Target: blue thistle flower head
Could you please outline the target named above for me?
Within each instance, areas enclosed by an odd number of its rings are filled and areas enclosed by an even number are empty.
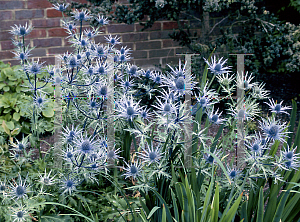
[[[203,58],[207,64],[208,65],[208,69],[214,74],[216,75],[220,75],[224,73],[231,72],[228,70],[232,68],[228,66],[224,66],[227,61],[227,59],[223,61],[222,62],[223,58],[223,57],[217,61],[215,56],[213,57],[211,57],[211,63],[209,62],[204,58]]]
[[[223,112],[218,113],[218,111],[219,109],[216,110],[216,112],[214,112],[214,107],[211,112],[208,117],[209,117],[210,122],[213,124],[219,125],[220,124],[224,122],[226,120],[221,118],[220,117],[222,113]]]
[[[161,84],[162,82],[162,77],[160,73],[156,71],[154,71],[153,73],[152,71],[151,79],[157,84]]]
[[[146,149],[146,146],[142,148],[142,151],[139,156],[145,163],[148,163],[148,165],[155,163],[159,163],[159,162],[162,157],[161,149],[160,147],[154,148],[151,144],[150,146],[148,145]]]
[[[53,7],[51,7],[57,10],[62,12],[66,11],[66,10],[69,5],[68,2],[65,6],[65,4],[60,4],[56,3],[58,4],[53,4]]]
[[[131,76],[137,76],[138,72],[138,67],[136,65],[132,65],[128,70],[128,74]]]
[[[24,148],[24,145],[21,143],[18,144],[18,148],[21,152]]]
[[[204,160],[209,164],[211,165],[215,162],[215,158],[212,156],[215,155],[218,159],[221,151],[222,150],[218,150],[216,149],[211,153],[214,155],[212,155],[208,152],[210,151],[205,149],[203,155]]]
[[[277,100],[275,103],[273,99],[269,99],[269,103],[265,102],[269,107],[269,108],[271,111],[272,112],[277,114],[284,113],[289,115],[289,113],[285,110],[292,109],[291,107],[282,106],[283,101],[282,101],[279,103],[277,103]]]
[[[45,95],[39,94],[41,95],[36,94],[38,95],[34,95],[33,100],[34,98],[34,104],[37,105],[38,108],[42,109],[49,100],[45,98]]]
[[[42,64],[44,63],[40,64],[39,65],[39,60],[36,61],[32,60],[32,63],[25,65],[25,71],[26,71],[32,74],[36,75],[40,73],[41,73],[42,69]]]
[[[300,154],[298,153],[296,153],[297,147],[297,145],[294,149],[290,149],[288,144],[287,143],[284,151],[281,151],[281,154],[286,161],[293,161],[298,162],[300,158],[299,156]]]
[[[86,29],[88,30],[84,30],[84,35],[89,39],[94,38],[98,33],[98,31],[97,31],[93,29],[94,30],[90,30]]]
[[[78,185],[78,181],[74,178],[70,177],[70,175],[68,175],[68,177],[63,176],[65,177],[61,180],[60,187],[60,189],[63,191],[62,194],[68,193],[70,196],[72,193],[72,192],[77,190],[76,187]]]
[[[10,187],[10,191],[9,195],[13,197],[11,198],[16,198],[18,201],[18,199],[27,197],[27,187],[26,182],[27,178],[23,181],[20,174],[19,175],[19,183],[17,184],[15,184]]]
[[[22,51],[13,52],[11,52],[15,54],[15,57],[13,57],[22,61],[25,60],[27,60],[30,55],[31,54],[29,54],[31,50],[26,49],[24,53],[22,49]]]
[[[108,149],[106,153],[107,159],[116,160],[121,157],[118,155],[121,151],[119,147],[118,149]]]
[[[122,175],[125,176],[125,179],[129,177],[133,177],[131,178],[135,179],[140,176],[141,170],[141,164],[139,164],[136,162],[135,162],[130,165],[128,165],[125,161],[126,167],[124,168],[123,166],[123,168],[125,171],[126,172]]]
[[[17,222],[28,221],[30,217],[30,216],[27,209],[24,209],[24,206],[19,204],[18,203],[17,208],[12,208],[12,213],[10,214],[11,218],[11,221],[15,222],[16,220]]]
[[[98,22],[100,26],[106,25],[110,22],[108,22],[108,18],[104,17],[103,15],[99,15],[97,19],[96,17],[96,19]]]
[[[266,137],[274,141],[277,140],[278,140],[284,143],[286,138],[290,132],[285,131],[286,127],[287,129],[286,123],[280,124],[279,121],[272,117],[267,119],[261,119],[264,121],[259,121],[260,127],[263,131]]]
[[[93,44],[91,49],[94,51],[94,55],[97,57],[101,58],[105,56],[106,56],[107,52],[107,48],[104,46],[100,44],[101,45],[94,45],[93,47]]]
[[[240,171],[235,168],[230,168],[232,167],[227,166],[227,173],[229,177],[233,180],[235,180],[239,177],[240,173]]]
[[[6,185],[1,183],[0,186],[0,192],[2,192],[6,191]]]
[[[149,79],[150,78],[152,74],[151,70],[148,69],[147,71],[142,70],[142,75],[147,79]]]
[[[23,36],[21,37],[28,35],[33,29],[34,28],[30,25],[28,26],[26,22],[25,26],[19,25],[18,27],[16,24],[14,28],[13,26],[11,27],[12,29],[10,32],[11,34],[19,36]]]
[[[79,64],[77,59],[77,55],[76,57],[72,55],[70,55],[67,59],[68,67],[72,69],[76,68]]]
[[[63,126],[63,133],[62,131],[63,136],[62,136],[64,140],[68,143],[73,143],[75,138],[80,135],[81,130],[79,130],[77,129],[78,125],[74,130],[74,125],[72,125],[71,129],[68,127],[64,128]]]
[[[81,21],[86,21],[90,19],[92,17],[88,14],[90,13],[86,10],[81,11],[75,10],[77,11],[73,12],[74,16],[73,14],[74,19],[83,22]]]
[[[102,96],[106,97],[108,92],[107,86],[106,85],[102,85],[104,86],[101,86],[98,92],[99,95]]]
[[[128,120],[132,121],[134,118],[138,116],[141,109],[139,106],[139,102],[134,102],[132,97],[128,98],[124,95],[124,96],[117,104],[116,108],[119,113],[118,116],[125,118]]]
[[[83,38],[78,42],[78,46],[79,45],[82,47],[86,47],[90,44],[89,43],[88,39]]]
[[[119,39],[121,38],[116,36],[114,37],[113,38],[110,34],[107,38],[105,35],[105,40],[106,38],[107,42],[114,46],[115,45],[120,44]]]
[[[69,152],[66,152],[66,157],[70,159],[74,156],[72,152],[71,151],[67,151]]]
[[[76,137],[74,140],[76,151],[74,152],[86,155],[90,155],[93,154],[94,151],[97,144],[98,144],[98,140],[97,140],[91,136],[88,139],[87,135],[83,136],[81,132],[80,136]]]
[[[266,145],[267,145],[266,143],[262,143],[262,141],[261,134],[256,132],[254,138],[255,139],[251,142],[245,142],[245,146],[251,151],[253,157],[256,158],[257,156],[261,156],[263,155],[263,151],[267,149]]]

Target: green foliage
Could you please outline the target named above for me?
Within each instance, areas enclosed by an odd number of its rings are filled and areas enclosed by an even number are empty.
[[[258,188],[253,190],[250,190],[244,203],[242,203],[240,214],[242,219],[246,222],[257,221],[281,221],[296,221],[300,215],[298,210],[297,210],[300,203],[300,195],[299,191],[300,177],[300,171],[290,170],[292,171],[283,171],[281,176],[282,176],[284,181],[280,181],[276,182],[272,179],[267,180],[263,179],[256,179],[255,183],[257,184]],[[299,135],[300,124],[297,125],[298,130],[296,134],[290,135],[291,138],[295,138],[295,143],[289,145],[295,147],[299,147],[299,141],[300,133]],[[293,101],[293,110],[291,116],[290,126],[295,126],[295,119],[297,108],[295,101]],[[275,143],[269,153],[275,153],[278,148],[279,143]],[[253,216],[255,214],[256,220],[254,220]]]
[[[9,130],[19,129],[13,133],[16,137],[19,133],[29,134],[31,125],[30,124],[30,119],[32,115],[28,109],[32,102],[33,101],[31,92],[29,92],[27,86],[29,82],[26,76],[22,70],[20,66],[11,66],[0,61],[0,119],[1,124],[4,121]],[[47,106],[39,120],[40,121],[39,126],[42,133],[47,132],[53,132],[54,128],[54,114],[53,110],[54,102],[51,98]],[[4,128],[0,125],[0,133],[1,143],[3,144],[7,137]],[[48,85],[45,90],[49,95],[53,95],[53,87]],[[41,74],[37,77],[41,78],[43,74]],[[45,83],[40,83],[39,86]]]
[[[300,1],[298,0],[291,0],[290,2],[291,6],[293,6],[299,13],[300,11]]]

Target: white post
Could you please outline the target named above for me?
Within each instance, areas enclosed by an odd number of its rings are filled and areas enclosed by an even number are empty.
[[[244,156],[244,141],[245,137],[244,126],[244,122],[245,116],[244,119],[238,119],[237,122],[237,131],[236,135],[237,139],[236,156],[236,166],[241,169],[243,161],[242,160]],[[228,54],[237,56],[237,79],[244,79],[244,74],[245,70],[244,61],[245,55],[255,55],[253,54]],[[237,110],[245,109],[244,108],[244,96],[245,94],[243,89],[241,89],[237,88],[237,93],[236,97],[237,101]]]
[[[107,98],[107,134],[108,150],[114,150],[115,139],[114,122],[114,116],[113,118],[114,112],[114,68],[111,68],[107,75],[108,82],[108,90],[109,94]],[[114,67],[114,62],[113,57],[109,57],[108,62],[110,66]],[[114,162],[113,160],[109,160],[108,165],[110,167],[114,167]]]
[[[62,144],[59,138],[61,134],[62,130],[62,105],[61,88],[61,84],[56,84],[54,87],[54,100],[55,98],[54,107],[54,126],[55,130],[54,147],[54,157],[55,161],[54,163],[54,167],[59,168],[63,167],[62,166],[62,151],[61,153],[62,148],[61,146]],[[61,61],[59,58],[55,57],[55,65],[54,80],[56,79],[55,78],[60,76],[61,68]]]

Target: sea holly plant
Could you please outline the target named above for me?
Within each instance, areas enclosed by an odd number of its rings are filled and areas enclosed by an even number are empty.
[[[44,65],[38,60],[29,60],[29,47],[24,45],[24,38],[33,28],[29,26],[14,26],[11,32],[18,36],[16,54],[19,58],[24,72],[28,78],[29,87],[33,93],[32,118],[34,135],[38,137],[38,115],[46,110],[48,98],[43,89],[46,84],[60,85],[63,102],[63,130],[60,136],[61,146],[58,155],[63,161],[63,168],[49,170],[55,160],[52,148],[44,157],[33,162],[30,158],[25,165],[15,164],[14,173],[1,181],[1,199],[12,208],[9,215],[10,219],[23,221],[30,217],[41,219],[51,218],[68,219],[73,215],[89,221],[104,221],[108,219],[155,221],[195,221],[232,221],[235,217],[240,220],[246,217],[238,211],[240,202],[248,201],[244,196],[255,193],[260,185],[255,181],[271,181],[275,183],[283,183],[288,179],[285,173],[298,169],[300,164],[297,143],[292,144],[289,138],[292,128],[286,123],[281,121],[278,115],[289,115],[289,107],[271,99],[267,102],[273,115],[266,118],[260,116],[259,102],[268,98],[268,91],[264,89],[264,83],[253,82],[253,74],[242,73],[236,78],[226,59],[213,56],[203,59],[206,66],[201,82],[194,78],[188,62],[179,60],[178,66],[167,66],[168,70],[164,73],[158,70],[144,70],[130,63],[131,49],[121,45],[120,36],[106,36],[103,43],[95,42],[94,37],[100,34],[100,27],[108,24],[108,20],[101,15],[94,15],[86,10],[75,10],[71,19],[63,17],[62,23],[68,35],[68,40],[75,49],[57,57],[62,61],[59,67],[48,66],[45,81],[42,85],[37,84]],[[234,140],[237,133],[245,148],[242,167],[236,165],[232,156],[235,146],[241,144]],[[14,163],[18,161],[16,155],[26,151],[28,141],[24,138],[11,146],[12,157],[10,161]],[[253,134],[248,133],[248,124],[256,121],[259,125],[259,130]],[[141,96],[154,97],[155,102],[147,107],[141,100]],[[186,151],[192,146],[191,167],[186,167]],[[244,99],[236,99],[232,95],[237,88],[244,91]],[[103,183],[106,186],[113,185],[114,189],[107,194],[106,190],[99,192],[99,187],[103,188]],[[69,5],[59,4],[53,7],[63,13]],[[90,29],[85,27],[89,21],[98,22],[98,27]],[[221,111],[217,105],[224,99],[228,109]],[[285,146],[278,156],[276,152],[280,143]],[[188,95],[193,97],[191,108],[187,101]],[[244,122],[242,131],[237,131],[236,126]],[[217,90],[211,87],[216,83],[220,85]],[[115,141],[110,141],[111,137],[108,133],[113,133]],[[294,183],[298,183],[300,178],[295,178]],[[212,73],[212,78],[208,78],[208,72]],[[213,135],[207,133],[214,128]],[[109,130],[114,125],[114,133]],[[191,208],[187,207],[189,203],[193,203]]]
[[[52,117],[54,115],[53,108],[49,104],[51,98],[47,98],[49,94],[49,88],[46,87],[48,83],[47,77],[45,77],[45,69],[43,66],[43,62],[40,62],[38,58],[37,60],[32,59],[31,62],[29,58],[31,49],[29,49],[29,45],[26,45],[25,40],[25,36],[31,32],[33,28],[32,26],[27,24],[23,26],[21,25],[15,25],[12,29],[10,33],[13,34],[15,39],[13,43],[16,47],[15,51],[13,52],[20,61],[22,69],[26,76],[28,81],[24,82],[23,87],[25,87],[32,92],[32,100],[29,107],[25,107],[27,112],[32,113],[31,120],[32,124],[31,131],[33,135],[30,139],[39,150],[39,156],[41,157],[40,145],[39,138],[39,127],[38,119],[42,111],[44,116],[48,117]],[[50,67],[46,70],[48,71],[46,75],[50,76],[54,74],[52,69]],[[38,82],[45,78],[46,78],[46,81]]]

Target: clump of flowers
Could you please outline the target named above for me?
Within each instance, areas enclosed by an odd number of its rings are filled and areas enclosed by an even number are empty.
[[[38,114],[46,111],[50,98],[42,89],[48,83],[61,86],[63,99],[63,129],[61,133],[59,149],[55,151],[55,161],[64,163],[62,169],[49,170],[46,161],[42,158],[41,151],[37,169],[42,172],[24,180],[19,174],[18,181],[11,180],[9,187],[6,182],[0,182],[0,191],[3,197],[17,202],[10,216],[15,221],[25,221],[31,211],[19,202],[30,201],[40,202],[52,195],[53,190],[59,194],[56,200],[69,205],[75,198],[80,199],[81,188],[99,185],[101,176],[114,182],[110,176],[114,173],[122,177],[124,184],[134,183],[141,194],[148,194],[150,187],[158,186],[157,190],[164,190],[163,185],[173,186],[178,182],[172,177],[190,170],[184,167],[186,158],[191,157],[191,163],[202,177],[215,177],[226,187],[239,189],[244,181],[260,178],[282,180],[281,172],[299,168],[300,162],[296,147],[291,147],[285,142],[289,136],[287,124],[278,119],[278,114],[288,114],[289,107],[282,106],[282,102],[278,103],[270,99],[268,104],[273,115],[267,118],[260,118],[259,123],[260,132],[248,134],[247,124],[258,119],[260,114],[259,101],[268,98],[269,93],[264,87],[263,83],[252,82],[254,78],[250,73],[232,74],[232,67],[227,65],[227,59],[213,57],[204,60],[213,76],[210,80],[205,79],[200,85],[187,68],[187,61],[183,62],[179,59],[178,66],[168,66],[169,72],[163,73],[158,70],[144,70],[130,63],[131,49],[121,46],[120,37],[110,35],[105,37],[106,43],[95,42],[94,37],[100,34],[99,27],[108,24],[108,19],[102,15],[93,15],[87,10],[74,10],[71,22],[63,17],[63,25],[68,35],[68,39],[75,51],[58,56],[61,61],[61,67],[55,68],[51,66],[43,67],[44,63],[37,60],[28,61],[30,50],[25,44],[24,38],[33,28],[26,26],[13,26],[11,33],[21,38],[14,55],[19,58],[23,70],[29,79],[28,86],[33,93],[31,109],[32,113],[33,133],[38,139]],[[23,157],[32,163],[26,150],[28,143],[27,138],[15,143],[11,142],[11,155],[16,162]],[[236,145],[242,145],[244,149],[238,164],[226,159],[228,152],[233,150]],[[275,157],[269,152],[274,144],[280,142],[285,144],[285,150],[280,152],[280,157]],[[38,86],[36,78],[45,71],[49,77],[44,86]],[[98,22],[97,28],[83,30],[83,23],[93,19]],[[220,93],[226,94],[228,109],[222,111],[217,108],[219,102],[224,99]],[[243,90],[243,98],[234,99],[232,95],[236,88]],[[142,104],[141,96],[154,99],[154,103],[148,106]],[[60,12],[66,11],[69,4],[57,4],[53,7]],[[209,137],[207,133],[210,127],[218,129],[218,133]],[[218,90],[210,88],[216,77],[220,85]],[[189,97],[193,97],[194,106],[190,107]],[[217,165],[223,172],[214,174]],[[39,192],[31,195],[33,188],[38,188]],[[164,7],[162,3],[157,1],[157,6]],[[30,81],[30,76],[34,77],[34,82]],[[28,183],[35,179],[36,184]],[[223,128],[227,128],[228,132],[224,133]],[[200,125],[204,119],[206,125]],[[113,171],[112,166],[118,168]],[[183,171],[177,170],[181,166]],[[18,170],[22,167],[20,163]]]

